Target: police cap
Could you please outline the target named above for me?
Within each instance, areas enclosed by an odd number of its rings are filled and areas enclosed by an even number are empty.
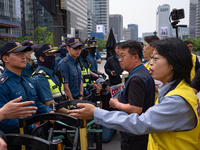
[[[28,46],[32,48],[33,49],[34,49],[39,45],[36,45],[33,41],[27,40],[25,40],[21,42],[21,45],[24,46]]]
[[[80,38],[76,37],[72,37],[68,39],[67,42],[67,46],[74,48],[76,48],[78,46],[82,46],[82,42],[81,42]]]
[[[89,46],[92,47],[96,47],[96,41],[94,40],[89,40],[88,43]]]
[[[64,41],[60,41],[62,42],[59,42],[58,47],[59,49],[63,47],[64,46],[66,46],[66,43]]]
[[[17,52],[22,52],[23,50],[23,52],[27,51],[31,51],[31,47],[27,46],[23,46],[17,41],[11,41],[7,42],[0,47],[0,55],[2,59],[2,56],[6,54],[6,53]]]
[[[50,53],[56,53],[60,51],[60,50],[53,49],[51,45],[47,43],[46,44],[42,44],[37,46],[37,48],[33,51],[35,52],[35,56],[37,57],[41,54]]]
[[[81,50],[82,51],[86,49],[89,49],[90,48],[86,42]]]

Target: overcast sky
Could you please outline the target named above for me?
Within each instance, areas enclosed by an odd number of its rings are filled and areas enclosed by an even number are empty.
[[[130,23],[137,24],[138,24],[139,32],[138,31],[139,35],[137,36],[142,37],[142,32],[154,32],[156,29],[156,11],[159,5],[168,4],[170,5],[170,13],[173,8],[181,9],[182,7],[185,11],[185,18],[179,21],[182,21],[178,24],[184,24],[189,25],[189,0],[109,0],[110,2],[110,14],[121,14],[123,17],[123,27],[126,27],[127,29],[127,24],[132,24]]]

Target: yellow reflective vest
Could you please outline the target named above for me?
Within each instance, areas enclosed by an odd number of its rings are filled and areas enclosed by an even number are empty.
[[[37,73],[35,72],[33,73],[31,77],[37,74],[41,74],[46,77],[47,81],[48,80],[51,93],[54,99],[57,98],[61,97],[62,96],[61,93],[62,91],[62,94],[65,94],[64,89],[64,87],[62,83],[61,86],[61,92],[60,93],[59,86],[55,84],[51,78],[47,75],[45,71],[41,69],[41,71],[40,69]]]
[[[195,72],[196,60],[196,55],[192,53],[191,52],[192,56],[192,60],[193,66],[191,72],[191,82],[195,76],[196,70]]]
[[[165,97],[173,95],[179,95],[184,98],[191,107],[192,107],[195,114],[196,115],[197,123],[194,129],[193,129],[186,131],[172,131],[156,133],[149,134],[148,150],[199,150],[199,142],[198,138],[199,132],[199,123],[198,116],[196,110],[197,102],[197,98],[191,87],[183,80],[182,80],[175,89],[166,94]],[[158,100],[157,99],[156,104],[158,104]]]

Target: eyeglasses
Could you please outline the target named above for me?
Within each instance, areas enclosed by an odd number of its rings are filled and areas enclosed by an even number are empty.
[[[81,50],[81,46],[77,46],[79,47],[72,48],[75,50]]]
[[[118,55],[117,58],[123,60],[126,55]],[[132,56],[134,55],[138,55],[136,54],[128,54]]]
[[[26,56],[26,52],[12,52],[14,53],[10,53],[10,54],[20,57],[18,58],[23,58],[21,57]]]
[[[160,59],[162,58],[155,57],[152,55],[150,55],[150,61],[153,60],[155,62]]]

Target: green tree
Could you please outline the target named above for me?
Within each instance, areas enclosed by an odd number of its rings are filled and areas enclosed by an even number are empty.
[[[106,49],[106,42],[108,41],[105,41],[102,39],[98,40],[97,41],[97,50],[99,51],[103,51],[103,49]]]
[[[47,27],[42,27],[40,26],[36,28],[33,33],[34,35],[34,39],[36,40],[34,40],[37,44],[41,44],[48,43],[52,45],[53,47],[53,36],[51,32],[47,32],[46,29],[47,31]]]
[[[19,36],[21,37],[17,37],[16,40],[20,42],[20,43],[25,40],[29,40],[33,41],[34,40],[30,37],[26,36],[25,37]]]

